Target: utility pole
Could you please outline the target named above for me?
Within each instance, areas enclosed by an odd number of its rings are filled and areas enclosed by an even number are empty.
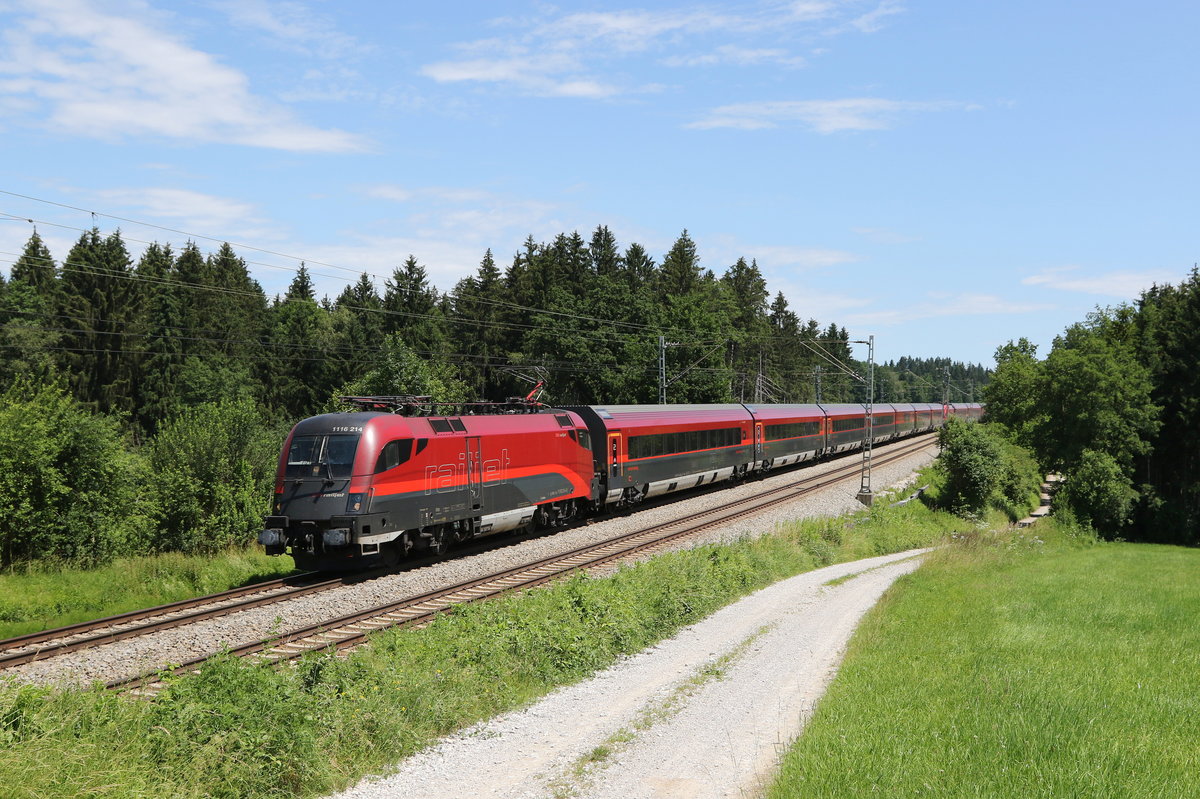
[[[868,373],[867,382],[868,388],[866,406],[866,435],[863,447],[863,460],[860,481],[860,490],[856,498],[868,507],[872,505],[874,497],[871,487],[871,469],[873,434],[874,372],[874,336],[870,335],[868,341]]]
[[[819,364],[815,366],[815,381],[816,401],[818,404],[822,402],[822,369]]]
[[[666,405],[666,376],[665,357],[666,345],[665,336],[658,336],[659,344],[658,376],[659,390],[659,405]]]

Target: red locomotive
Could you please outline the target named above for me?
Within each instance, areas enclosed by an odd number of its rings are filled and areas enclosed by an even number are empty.
[[[290,549],[299,567],[330,570],[394,564],[414,549],[439,553],[455,542],[520,529],[563,526],[582,513],[629,506],[651,497],[723,480],[732,480],[862,447],[869,426],[865,406],[854,404],[753,405],[577,406],[554,408],[526,401],[438,408],[415,397],[347,397],[363,411],[320,415],[299,422],[289,434],[280,457],[272,513],[258,539],[272,555]],[[872,443],[939,428],[950,414],[973,421],[983,414],[981,405],[877,404],[872,407]]]

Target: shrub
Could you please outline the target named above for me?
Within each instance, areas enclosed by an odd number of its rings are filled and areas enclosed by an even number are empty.
[[[268,427],[253,402],[242,400],[207,403],[186,409],[163,425],[148,447],[148,459],[152,469],[151,480],[158,503],[159,535],[154,547],[157,551],[212,552],[252,542],[269,507],[274,471],[283,434]]]
[[[938,434],[942,450],[939,466],[946,479],[940,490],[940,501],[958,515],[979,515],[989,507],[1000,508],[1013,519],[1023,513],[1034,499],[1041,478],[1034,458],[1028,451],[1004,439],[1001,432],[982,424],[970,424],[951,418]]]
[[[143,466],[138,458],[125,450],[116,419],[92,411],[72,398],[61,386],[37,386],[18,380],[0,396],[0,489],[0,565],[6,568],[38,560],[61,560],[92,566],[135,549],[146,528],[147,499],[137,488]]]
[[[947,481],[944,492],[944,500],[953,512],[960,514],[979,513],[985,508],[989,500],[999,487],[1002,474],[1000,448],[995,440],[984,432],[982,426],[950,418],[939,433],[939,444],[942,449],[940,462],[947,476]]]
[[[1071,470],[1059,495],[1059,501],[1069,508],[1075,519],[1090,526],[1103,537],[1110,538],[1116,537],[1129,521],[1138,495],[1116,460],[1106,453],[1088,449],[1083,451],[1077,465]]]

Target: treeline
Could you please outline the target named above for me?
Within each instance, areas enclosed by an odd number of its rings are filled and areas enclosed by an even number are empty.
[[[1055,339],[1050,353],[1039,361],[1035,347],[1024,338],[998,348],[996,373],[984,392],[988,418],[1006,426],[1016,441],[1034,451],[1043,465],[1066,475],[1060,506],[1104,536],[1194,545],[1200,542],[1200,426],[1196,422],[1200,401],[1200,275],[1194,267],[1189,278],[1177,286],[1156,286],[1142,294],[1136,304],[1096,311]]]
[[[660,336],[664,345],[667,402],[780,401],[852,401],[865,399],[867,387],[838,364],[865,377],[866,365],[853,359],[846,328],[800,318],[781,292],[771,298],[757,263],[740,258],[719,276],[701,266],[694,243],[685,230],[659,264],[638,243],[621,250],[610,231],[600,226],[587,242],[577,232],[541,245],[530,238],[503,271],[488,251],[476,271],[443,295],[430,285],[425,268],[411,255],[380,288],[365,274],[333,299],[315,297],[311,272],[302,264],[285,295],[268,298],[228,243],[205,256],[193,242],[176,252],[168,245],[150,244],[134,265],[119,231],[103,237],[96,229],[84,233],[59,265],[35,232],[0,287],[0,379],[6,386],[19,376],[66,375],[75,398],[102,413],[118,413],[147,435],[179,409],[203,402],[249,398],[285,419],[319,411],[332,393],[387,359],[389,335],[424,360],[449,367],[476,398],[502,399],[526,388],[513,371],[539,370],[548,376],[548,402],[657,402],[659,391]],[[967,401],[969,387],[987,381],[983,366],[907,358],[877,367],[875,398],[887,401],[942,401],[949,369],[952,401]]]
[[[196,245],[149,244],[135,262],[119,231],[104,235],[96,228],[83,233],[60,263],[35,232],[0,286],[0,422],[11,431],[0,450],[0,567],[48,556],[87,561],[164,548],[203,551],[252,540],[269,497],[276,453],[284,432],[296,419],[338,407],[332,398],[342,393],[431,394],[446,400],[499,399],[529,392],[529,378],[546,378],[545,402],[657,403],[662,356],[668,403],[864,401],[866,364],[854,360],[846,328],[799,317],[781,292],[772,298],[756,262],[739,259],[719,275],[704,267],[686,230],[659,262],[636,243],[621,249],[608,228],[598,227],[588,241],[575,232],[541,244],[529,237],[503,270],[488,250],[476,271],[443,294],[430,284],[425,267],[410,255],[380,287],[365,273],[334,298],[317,298],[309,268],[302,263],[284,295],[269,298],[228,243],[207,254]],[[941,401],[950,386],[950,401],[966,401],[970,386],[987,380],[983,367],[908,358],[876,367],[876,401]]]

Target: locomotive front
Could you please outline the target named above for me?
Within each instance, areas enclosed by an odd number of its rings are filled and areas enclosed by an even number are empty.
[[[307,418],[296,425],[286,441],[279,460],[272,510],[258,539],[269,554],[281,554],[290,547],[299,567],[328,566],[331,561],[352,559],[358,564],[384,558],[379,545],[362,542],[383,519],[374,519],[370,511],[371,478],[377,464],[386,460],[391,449],[398,451],[406,442],[411,452],[412,436],[405,418],[385,413],[336,413]]]

